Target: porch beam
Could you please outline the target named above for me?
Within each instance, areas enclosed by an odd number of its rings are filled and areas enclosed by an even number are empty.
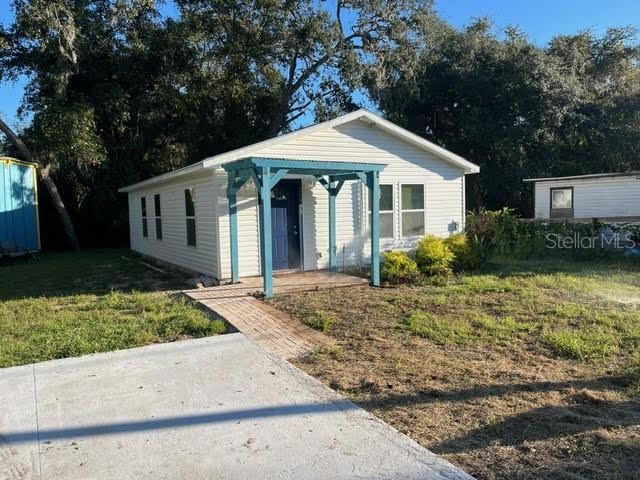
[[[269,180],[270,184],[270,189],[273,189],[278,182],[287,174],[289,170],[287,169],[280,169],[273,174]]]
[[[288,159],[280,159],[257,157],[253,157],[252,159],[239,162],[248,162],[259,167],[268,166],[273,169],[285,168],[298,171],[303,170],[322,174],[360,171],[367,172],[384,170],[385,164],[329,161],[296,160]],[[245,165],[240,163],[238,168],[241,168]]]
[[[270,167],[264,166],[260,168],[260,176],[262,180],[260,190],[260,195],[261,199],[260,206],[260,228],[262,244],[261,259],[262,273],[264,285],[263,291],[266,298],[271,298],[273,294],[272,246],[271,217],[271,180]]]
[[[380,228],[380,220],[379,207],[380,197],[379,172],[371,172],[367,174],[367,184],[370,189],[371,235],[371,277],[373,286],[380,286],[380,252],[379,248]]]
[[[263,179],[260,178],[256,172],[256,168],[251,168],[250,171],[251,178],[252,178],[257,190],[260,195],[263,184]]]
[[[235,188],[236,180],[236,173],[231,171],[228,174],[228,179],[227,196],[229,208],[230,240],[231,272],[231,277],[232,283],[238,283],[239,279],[238,243],[238,231],[237,208],[237,188]]]
[[[330,185],[329,183],[322,175],[316,174],[314,176],[319,183],[328,191]]]
[[[367,174],[363,172],[354,172],[354,173],[358,179],[360,179],[368,188],[369,186],[369,182]]]
[[[326,187],[328,191],[329,209],[329,268],[330,272],[335,272],[337,269],[337,257],[336,232],[337,228],[336,215],[336,203],[337,191],[332,187],[333,179],[330,175],[328,181],[328,187]]]

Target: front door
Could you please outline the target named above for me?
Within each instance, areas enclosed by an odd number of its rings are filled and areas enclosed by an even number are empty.
[[[300,268],[300,241],[299,208],[301,184],[300,180],[292,180],[286,179],[278,182],[271,190],[271,215],[273,266],[273,270],[292,269]]]

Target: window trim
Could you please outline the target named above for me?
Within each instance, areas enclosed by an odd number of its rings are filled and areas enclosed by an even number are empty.
[[[141,220],[142,218],[142,238],[148,238],[148,213],[147,208],[146,196],[140,196]]]
[[[427,186],[426,182],[399,182],[399,197],[398,201],[399,213],[399,225],[400,229],[399,232],[400,238],[411,239],[420,238],[424,236],[427,232]],[[402,187],[406,185],[421,185],[423,188],[423,209],[403,209],[402,204]],[[421,210],[423,214],[423,230],[421,234],[407,236],[403,235],[403,213],[420,212]]]
[[[154,195],[154,206],[155,226],[156,240],[163,241],[162,216],[161,199],[161,195],[162,194],[158,193]],[[160,229],[158,229],[158,224],[160,224]],[[155,202],[157,197],[157,203]]]
[[[379,183],[379,187],[386,186],[391,186],[392,190],[392,210],[380,210],[379,213],[392,213],[392,237],[384,237],[380,234],[380,240],[396,240],[397,236],[396,222],[397,210],[396,194],[397,192],[396,183],[383,182],[385,183]],[[370,196],[370,189],[366,186],[364,187],[365,193],[365,214],[366,220],[365,224],[370,228],[371,218],[370,204],[369,200]]]
[[[198,241],[197,240],[197,222],[196,218],[197,214],[196,201],[196,190],[195,186],[191,186],[183,189],[184,201],[185,224],[186,242],[186,246],[193,248],[197,248]],[[187,203],[186,192],[190,190],[191,192],[191,197],[193,205],[193,215],[191,216],[187,214]],[[193,220],[194,226],[194,243],[192,244],[189,243],[189,237],[188,230],[189,220]]]
[[[555,186],[549,188],[549,218],[574,218],[574,214],[575,196],[574,186],[570,186]],[[553,208],[553,193],[557,190],[571,190],[571,206],[566,208]]]

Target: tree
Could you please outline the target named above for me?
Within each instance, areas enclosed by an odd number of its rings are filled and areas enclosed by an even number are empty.
[[[19,151],[24,160],[38,164],[39,168],[38,172],[47,190],[53,201],[56,210],[59,216],[70,247],[77,250],[80,246],[73,223],[62,199],[55,183],[50,175],[49,166],[45,166],[36,158],[22,141],[4,121],[0,118],[0,129],[5,135],[14,148]]]
[[[362,75],[383,70],[386,53],[397,45],[408,44],[421,18],[430,14],[430,2],[421,0],[317,2],[313,0],[273,0],[266,2],[240,2],[225,0],[177,0],[180,16],[176,19],[161,19],[154,0],[15,0],[16,20],[0,33],[0,80],[25,75],[30,79],[22,107],[32,114],[33,122],[19,135],[49,172],[74,219],[83,244],[100,245],[124,244],[127,234],[126,199],[117,193],[118,188],[220,152],[252,143],[288,130],[313,112],[319,120],[356,107],[351,93],[361,85]]]
[[[327,2],[317,2],[313,0],[279,0],[267,2],[242,2],[199,0],[178,0],[182,21],[190,33],[189,40],[196,47],[191,51],[198,56],[208,75],[219,75],[229,86],[224,99],[234,101],[238,94],[254,88],[257,114],[254,118],[260,137],[271,137],[287,129],[313,107],[318,117],[330,116],[337,111],[355,108],[350,94],[361,85],[361,77],[367,66],[381,65],[385,54],[392,46],[409,42],[415,25],[424,17],[431,15],[431,1],[409,0],[384,1],[335,0],[332,10]]]
[[[416,52],[415,62],[406,62],[407,52],[399,51],[397,60],[390,62],[389,73],[383,78],[369,83],[369,90],[388,116],[418,134],[446,147],[480,165],[481,172],[477,179],[470,177],[468,198],[471,206],[486,206],[490,208],[515,207],[525,214],[532,211],[531,191],[523,186],[522,179],[528,177],[583,174],[639,168],[637,151],[640,146],[638,53],[633,30],[614,28],[598,39],[588,32],[555,38],[546,49],[533,45],[515,28],[508,28],[501,39],[496,36],[489,21],[480,20],[463,30],[457,30],[438,20],[421,34],[423,47]]]

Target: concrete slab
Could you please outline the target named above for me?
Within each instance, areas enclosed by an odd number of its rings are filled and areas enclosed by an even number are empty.
[[[239,333],[223,336],[140,348],[0,370],[0,479],[114,479],[150,477],[154,479],[199,478],[252,479],[334,479],[351,478],[466,479],[470,477],[278,357],[267,352]]]

